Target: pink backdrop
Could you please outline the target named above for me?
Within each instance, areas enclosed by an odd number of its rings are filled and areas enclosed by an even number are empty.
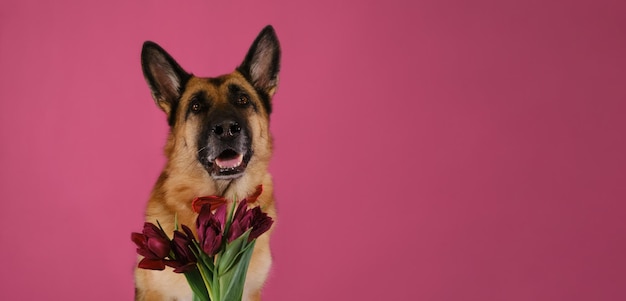
[[[133,292],[132,270],[136,255],[129,234],[140,229],[146,199],[163,163],[162,147],[167,129],[165,117],[153,103],[140,71],[139,54],[143,40],[156,40],[189,71],[206,76],[229,72],[240,62],[255,36],[265,24],[274,24],[283,48],[283,69],[272,122],[276,145],[272,165],[281,219],[272,241],[276,264],[264,294],[267,300],[626,300],[626,8],[623,1],[437,1],[243,1],[3,1],[0,5],[0,186],[1,300],[131,300]]]

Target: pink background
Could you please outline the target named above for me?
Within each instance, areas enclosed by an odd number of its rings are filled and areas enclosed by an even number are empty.
[[[143,40],[154,40],[168,50],[186,70],[205,76],[230,72],[241,60],[257,33],[267,24],[274,24],[283,48],[283,68],[272,121],[276,154],[271,164],[281,218],[272,241],[276,264],[263,296],[268,300],[626,300],[626,6],[623,1],[394,1],[229,1],[3,1],[0,5],[0,256],[0,300],[132,300],[135,251],[129,233],[140,230],[145,202],[164,161],[162,149],[167,130],[165,116],[154,105],[140,71],[139,56]]]

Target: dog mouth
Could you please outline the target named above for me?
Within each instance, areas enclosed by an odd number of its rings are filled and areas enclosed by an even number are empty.
[[[214,161],[218,168],[222,170],[235,169],[239,167],[243,162],[243,155],[238,153],[231,149],[222,152]]]
[[[246,158],[247,156],[232,149],[226,149],[219,154],[212,162],[213,164],[211,172],[214,177],[219,178],[225,179],[238,177],[244,172],[247,165],[247,161]]]

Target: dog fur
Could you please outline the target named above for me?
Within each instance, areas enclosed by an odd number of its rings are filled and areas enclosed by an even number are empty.
[[[196,197],[211,195],[221,195],[231,200],[235,197],[242,198],[252,194],[258,185],[263,185],[263,192],[256,203],[276,221],[276,212],[274,203],[272,178],[267,170],[272,151],[272,139],[269,129],[269,121],[272,105],[271,99],[277,88],[280,59],[280,46],[274,30],[271,26],[266,26],[253,43],[241,65],[232,73],[210,78],[200,78],[183,70],[173,58],[158,45],[150,41],[145,42],[142,51],[142,68],[156,104],[166,113],[170,129],[165,148],[167,162],[152,192],[146,208],[146,221],[154,223],[158,220],[167,233],[172,233],[176,214],[179,224],[186,224],[195,231],[195,221],[197,214],[191,209],[191,201]],[[192,300],[192,293],[183,275],[174,273],[168,267],[166,271],[157,271],[141,269],[135,269],[136,294],[135,300]],[[260,300],[262,287],[270,270],[272,260],[270,249],[270,230],[257,239],[246,279],[243,300],[250,301]],[[226,163],[241,160],[240,166],[222,168],[217,161]]]

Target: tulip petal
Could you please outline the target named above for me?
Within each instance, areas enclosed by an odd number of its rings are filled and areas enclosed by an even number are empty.
[[[151,251],[146,248],[138,248],[137,251],[138,255],[140,255],[146,258],[151,259],[162,259],[160,258],[159,258]]]
[[[222,238],[223,236],[221,232],[219,232],[219,234],[215,236],[214,240],[213,238],[212,246],[209,253],[206,253],[210,256],[214,256],[220,249],[222,241]]]
[[[197,197],[192,200],[192,208],[194,212],[199,213],[201,210],[205,205],[209,205],[210,206],[210,210],[213,210],[224,205],[227,201],[224,197],[216,196],[212,195],[214,196],[211,196]]]
[[[214,218],[209,206],[203,206],[200,210],[199,214],[196,220],[196,224],[199,242],[201,242],[201,243],[205,240],[207,228],[208,228],[211,222],[211,219]]]
[[[144,225],[143,234],[147,237],[158,237],[163,239],[168,240],[168,238],[164,231],[152,223],[146,222]]]
[[[253,211],[251,210],[247,210],[243,215],[240,221],[240,225],[244,231],[250,228],[254,216],[253,215]]]
[[[174,231],[174,237],[172,243],[172,250],[175,256],[175,260],[171,260],[166,262],[167,265],[177,268],[181,266],[192,262],[194,265],[197,260],[193,253],[190,249],[192,242],[190,238],[186,235],[179,231]]]
[[[140,268],[154,270],[163,270],[165,269],[165,265],[163,261],[161,260],[153,260],[145,258],[139,262],[138,267]]]
[[[189,227],[185,225],[181,225],[181,229],[182,228],[184,232],[190,240],[192,240],[194,239],[194,235],[192,231]]]
[[[203,206],[196,221],[198,233],[198,240],[200,246],[205,253],[210,256],[213,256],[219,249],[221,245],[222,223],[219,218],[224,218],[226,206],[222,206],[217,209],[215,216],[211,211],[209,206]],[[219,239],[215,239],[219,237]]]
[[[267,213],[261,211],[260,207],[256,207],[249,211],[251,211],[253,217],[252,219],[251,226],[252,230],[249,237],[249,242],[257,238],[264,233],[270,229],[273,223],[273,219],[267,215]]]
[[[194,269],[195,267],[196,269],[196,264],[195,262],[191,262],[184,265],[177,267],[173,270],[173,272],[178,273],[185,273]]]
[[[147,244],[148,249],[154,253],[158,258],[164,258],[169,254],[170,250],[170,246],[169,241],[165,241],[161,239],[153,238],[149,238]]]
[[[214,214],[214,215],[219,223],[219,227],[222,228],[223,228],[225,224],[226,214],[227,209],[226,206],[221,206],[217,208]]]
[[[239,203],[233,217],[233,220],[241,220],[247,209],[247,202],[239,202]]]
[[[263,185],[258,185],[256,188],[255,192],[253,194],[246,198],[246,202],[249,203],[253,203],[257,201],[258,197],[262,194],[263,190]]]
[[[145,246],[146,238],[143,234],[134,232],[132,233],[131,234],[131,240],[140,248],[144,248]]]
[[[245,231],[241,226],[239,222],[240,221],[234,220],[230,228],[227,241],[230,243],[242,235]]]

